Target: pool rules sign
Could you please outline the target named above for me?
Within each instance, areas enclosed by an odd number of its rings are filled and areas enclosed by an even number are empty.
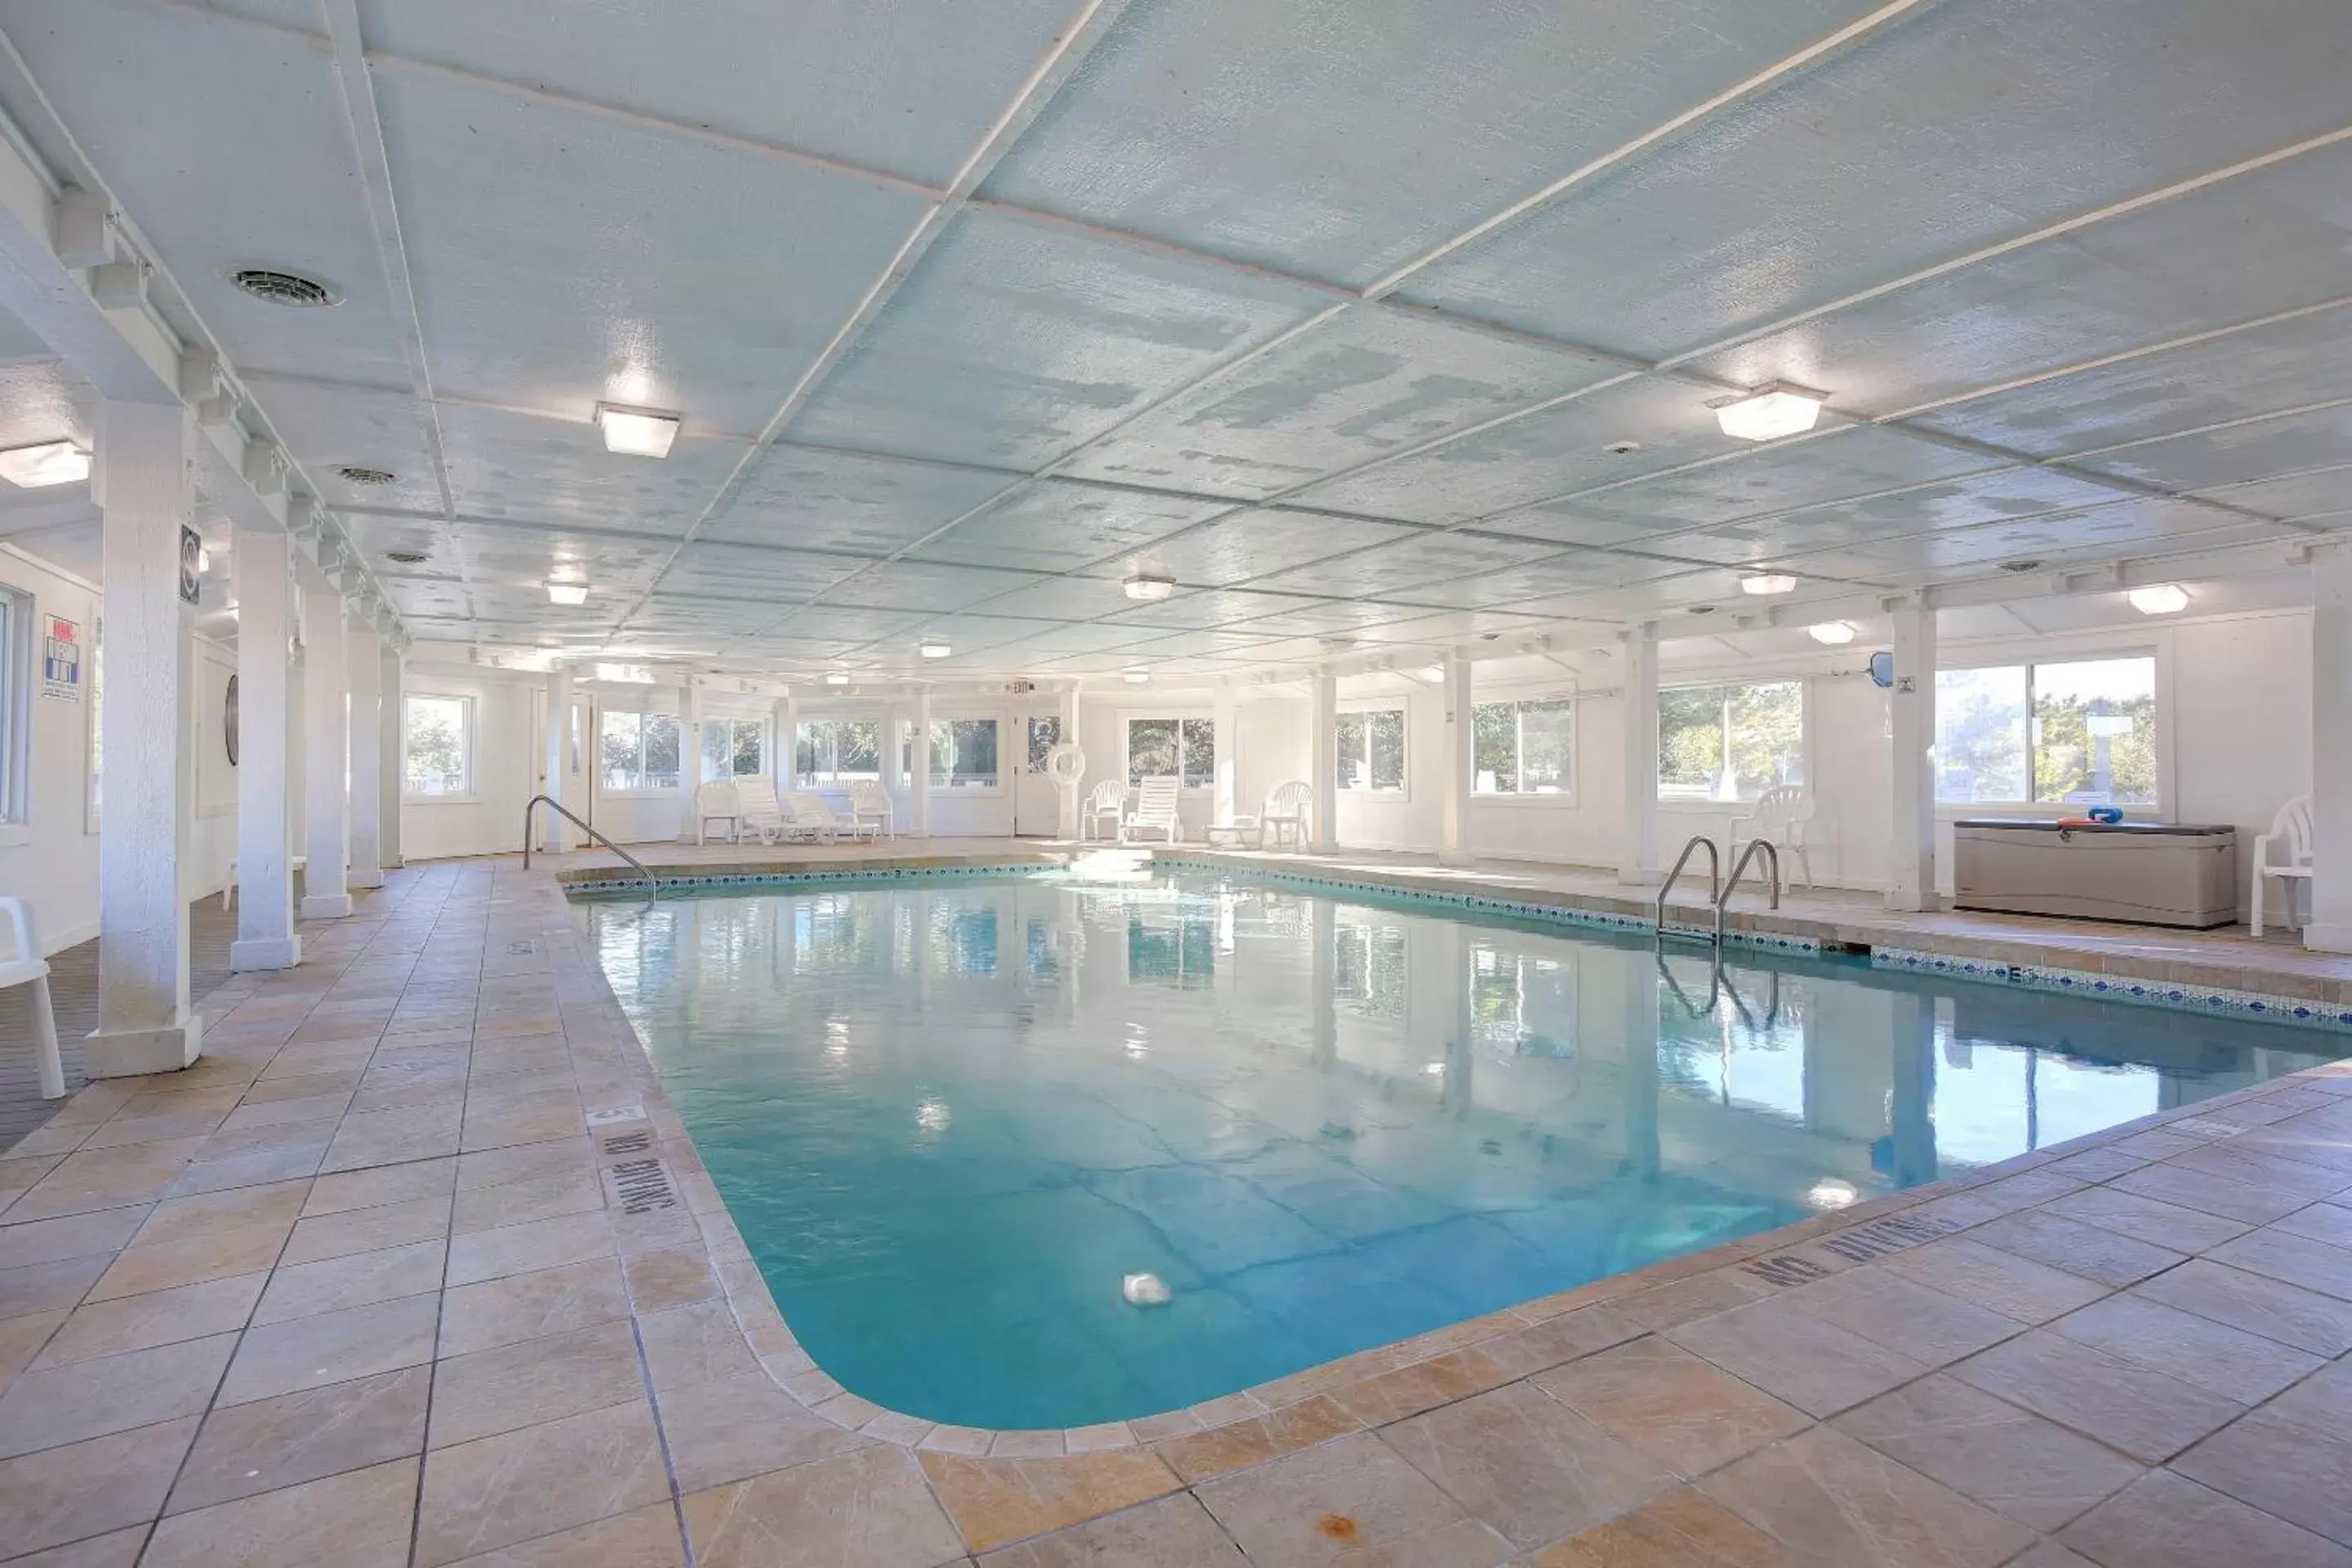
[[[77,622],[53,616],[47,617],[44,643],[42,695],[72,703],[79,700],[81,687],[82,648]]]

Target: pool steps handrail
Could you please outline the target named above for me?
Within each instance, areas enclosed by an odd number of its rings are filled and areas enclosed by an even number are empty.
[[[1710,870],[1710,901],[1719,900],[1722,889],[1720,856],[1715,842],[1706,835],[1694,835],[1685,844],[1663,883],[1656,897],[1654,925],[1656,938],[1662,941],[1668,934],[1704,937],[1707,934],[1701,931],[1670,931],[1666,920],[1667,900],[1696,850],[1703,847],[1706,851]],[[1720,941],[1719,904],[1715,941]]]
[[[541,794],[533,796],[526,805],[523,819],[523,869],[528,870],[530,865],[532,811],[542,803],[584,832],[594,841],[616,855],[645,879],[648,891],[647,910],[658,900],[658,881],[642,862],[609,837],[547,795]]]
[[[1716,900],[1714,939],[1718,947],[1723,940],[1725,912],[1730,898],[1736,893],[1741,878],[1759,850],[1765,852],[1769,870],[1769,908],[1775,911],[1780,908],[1781,886],[1779,850],[1769,839],[1759,837],[1748,841],[1734,863],[1730,876]]]

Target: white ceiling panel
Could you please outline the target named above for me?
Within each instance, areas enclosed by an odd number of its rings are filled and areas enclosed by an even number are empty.
[[[436,512],[443,507],[438,474],[432,459],[419,402],[405,389],[335,384],[264,375],[253,379],[253,391],[289,454],[320,498],[332,507],[362,507]],[[388,484],[358,484],[343,479],[338,470],[345,466],[375,469],[394,476]]]
[[[1244,652],[1263,647],[1273,639],[1246,628],[1195,629],[1164,633],[1156,628],[1135,628],[1139,638],[1124,650],[1141,658],[1170,658],[1213,656]]]
[[[547,604],[544,584],[551,579],[583,582],[592,587],[591,604],[603,606],[608,619],[628,597],[649,590],[674,548],[668,542],[638,535],[514,529],[467,522],[451,529],[459,566],[468,580],[478,584],[503,584],[532,594],[541,604]]]
[[[559,421],[499,409],[444,405],[440,411],[443,443],[457,511],[464,515],[629,529],[671,537],[682,536],[706,506],[743,450],[737,442],[681,437],[662,461],[607,453],[593,425]]]
[[[877,565],[848,580],[827,595],[828,604],[904,611],[940,612],[963,609],[1037,582],[1034,574],[971,567],[950,567],[914,562],[898,562]]]
[[[1319,600],[1291,598],[1290,607],[1251,620],[1246,628],[1252,632],[1286,637],[1318,636],[1338,631],[1348,631],[1422,614],[1420,610],[1394,605],[1351,600]]]
[[[2215,510],[2177,502],[2127,501],[2063,518],[2015,521],[1908,539],[1828,550],[1794,559],[1792,563],[1799,572],[1862,577],[1895,572],[1914,574],[2020,559],[2052,561],[2085,550],[2137,547],[2225,531],[2234,533],[2247,527]]]
[[[1583,502],[1570,500],[1517,510],[1483,521],[1474,531],[1485,535],[1543,541],[1566,545],[1604,547],[1620,545],[1647,548],[1678,531],[1685,526],[1676,520],[1621,515],[1595,516],[1585,511]],[[1605,508],[1606,495],[1595,501]]]
[[[368,569],[387,583],[398,577],[422,577],[463,580],[464,562],[448,526],[436,519],[346,512],[341,518],[344,532]],[[394,551],[425,555],[424,563],[400,563],[387,560],[388,553]]]
[[[2078,458],[2080,468],[2112,473],[2182,490],[2197,490],[2242,483],[2265,477],[2352,464],[2352,402],[2307,413],[2261,419]]]
[[[1420,531],[1403,525],[1367,521],[1295,510],[1264,510],[1231,517],[1149,546],[1112,569],[1121,572],[1144,563],[1171,572],[1186,585],[1213,587],[1250,581],[1334,555],[1415,536]]]
[[[1000,491],[1013,478],[1001,472],[778,443],[763,453],[724,508],[699,535],[715,541],[819,549],[880,557],[904,548]]]
[[[1781,553],[1972,526],[2008,518],[2021,518],[2103,505],[2116,499],[2115,489],[2045,469],[2028,468],[1924,486],[1865,499],[1680,533],[1650,542],[1649,549],[1706,560],[1753,563]]]
[[[68,438],[90,449],[93,446],[98,401],[89,386],[55,360],[37,356],[0,364],[0,449]],[[0,330],[15,328],[14,321],[0,311]]]
[[[1407,288],[1409,297],[1570,340],[1654,357],[1684,352],[1941,262],[1948,258],[2337,128],[2344,117],[2341,0],[2254,0],[2222,7],[2200,0],[2084,0],[2058,8],[2036,0],[1979,0],[1921,8],[1753,102],[1699,126],[1654,156],[1574,193],[1549,210],[1432,268]]]
[[[943,185],[985,132],[1069,17],[1070,0],[993,0],[984,7],[946,0],[824,0],[779,7],[772,0],[698,0],[690,7],[641,3],[578,6],[557,0],[363,0],[365,33],[378,48],[430,61],[449,62],[561,93],[887,170]]]
[[[2352,465],[2344,465],[2237,486],[2221,488],[2206,493],[2218,501],[2278,518],[2339,518],[2352,510]]]
[[[915,197],[432,78],[377,72],[375,82],[425,344],[436,388],[450,394],[590,416],[598,400],[681,410],[690,430],[746,435],[761,429],[799,375],[880,272],[923,210]],[[630,193],[594,222],[580,221],[583,184]]]
[[[984,613],[1084,622],[1116,611],[1128,604],[1118,583],[1096,575],[1036,578],[985,602]]]
[[[1033,470],[1311,313],[1327,301],[1315,292],[1158,252],[1139,250],[986,215],[969,216],[931,249],[846,363],[830,378],[791,427],[797,439]]]
[[[1418,600],[1418,591],[1441,581],[1517,564],[1554,552],[1551,546],[1534,542],[1492,539],[1456,533],[1424,535],[1379,547],[1351,556],[1302,567],[1265,579],[1255,586],[1270,590],[1311,595]]]
[[[1090,477],[1253,498],[1268,496],[1363,461],[1469,427],[1526,405],[1595,384],[1620,373],[1608,362],[1444,323],[1427,315],[1394,310],[1355,310],[1319,326],[1212,384],[1147,415],[1080,456],[1068,471]]]
[[[1019,651],[1048,655],[1092,653],[1128,646],[1153,634],[1128,626],[1097,622],[1058,624],[1029,636],[1018,645]]]
[[[1132,604],[1103,618],[1108,622],[1139,627],[1192,628],[1224,626],[1297,607],[1298,601],[1289,595],[1228,590],[1181,592],[1165,601]]]
[[[1926,443],[1892,431],[1850,426],[1818,436],[1760,447],[1738,458],[1632,482],[1580,499],[1578,509],[1594,517],[1706,525],[1929,482],[2002,467],[1996,459]]]
[[[820,605],[781,607],[772,631],[777,637],[817,639],[832,643],[860,645],[909,636],[924,617],[913,613]]]
[[[985,511],[971,517],[912,554],[918,560],[1040,571],[1070,571],[1140,546],[1227,510],[1231,503],[1218,500],[1169,496],[1051,479],[1027,486]]]
[[[1855,0],[1790,0],[1769,6],[1727,7],[1686,0],[1593,0],[1571,8],[1535,5],[1385,8],[1372,20],[1354,0],[1172,0],[1137,6],[984,189],[994,195],[1360,285],[1869,9]]]
[[[771,604],[779,616],[785,608],[843,582],[864,563],[851,557],[698,542],[685,545],[660,581],[664,595],[706,595],[716,598],[755,599]]]

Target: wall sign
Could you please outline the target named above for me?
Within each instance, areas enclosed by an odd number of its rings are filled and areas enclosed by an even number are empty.
[[[47,616],[43,661],[43,696],[78,703],[81,689],[82,652],[77,623],[58,616]]]
[[[179,569],[179,595],[187,605],[195,605],[200,602],[200,561],[202,547],[200,537],[194,530],[183,525],[180,531]]]

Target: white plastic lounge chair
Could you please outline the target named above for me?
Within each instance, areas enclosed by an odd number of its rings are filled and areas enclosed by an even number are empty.
[[[827,840],[856,836],[855,824],[835,813],[822,796],[813,792],[793,791],[786,796],[794,824],[807,828],[819,837]]]
[[[849,783],[849,795],[853,826],[861,836],[870,832],[875,837],[895,838],[894,806],[889,795],[878,780],[858,779]]]
[[[1181,826],[1178,814],[1180,781],[1174,776],[1147,778],[1139,784],[1137,805],[1119,827],[1119,839],[1123,844],[1139,832],[1158,832],[1171,845],[1181,840]]]
[[[772,780],[763,775],[747,775],[737,778],[735,785],[740,814],[739,835],[747,832],[756,836],[763,845],[773,845],[782,838],[811,836],[812,830],[799,827],[794,820],[783,816]]]
[[[697,842],[698,846],[707,842],[706,833],[710,822],[720,821],[726,824],[726,835],[730,841],[739,841],[741,813],[737,789],[733,780],[709,782],[698,786],[696,795]]]
[[[60,1099],[65,1093],[60,1051],[48,981],[49,970],[37,942],[31,901],[20,897],[0,897],[0,919],[13,930],[13,950],[9,957],[0,959],[0,990],[30,983],[36,1037],[36,1055],[41,1097],[46,1100]]]

